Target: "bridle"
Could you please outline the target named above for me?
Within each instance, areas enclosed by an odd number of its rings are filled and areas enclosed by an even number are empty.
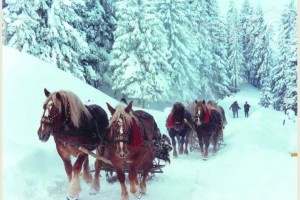
[[[201,106],[198,107],[196,106],[197,109],[195,109],[195,113],[194,120],[196,126],[200,126],[203,122],[204,114],[205,116],[204,110],[205,110],[203,106],[199,107]]]
[[[41,124],[50,126],[52,129],[53,130],[55,126],[56,119],[60,116],[60,113],[58,108],[52,105],[46,105],[45,104],[46,108],[44,108],[44,112],[42,117],[41,120]],[[67,126],[72,123],[71,122],[70,105],[68,100],[67,103],[67,109],[65,113],[64,111],[65,109],[63,103],[62,105],[62,109],[61,113],[62,112],[64,116],[65,115],[64,119],[62,123],[62,126]],[[47,116],[45,116],[46,111],[47,112],[50,114]],[[51,111],[52,113],[54,108],[54,114],[51,114]]]
[[[114,140],[113,141],[114,144],[120,142],[129,143],[130,139],[130,127],[126,129],[125,123],[124,122],[124,118],[122,114],[120,114],[120,115],[117,122],[114,122],[114,124],[112,130],[111,130],[113,135],[112,135]]]

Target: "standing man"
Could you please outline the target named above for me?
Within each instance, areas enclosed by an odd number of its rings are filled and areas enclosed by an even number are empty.
[[[238,119],[238,110],[241,109],[238,104],[237,101],[234,101],[232,105],[230,106],[229,110],[232,109],[233,113],[233,118],[235,118],[235,115]]]
[[[247,102],[247,100],[244,105],[244,107],[245,117],[248,118],[248,115],[250,106]]]

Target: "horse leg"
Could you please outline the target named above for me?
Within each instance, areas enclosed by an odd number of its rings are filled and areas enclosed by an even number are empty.
[[[143,168],[143,173],[142,180],[140,184],[141,194],[145,195],[146,193],[146,183],[149,172],[152,166],[152,161],[153,159],[146,161],[146,163],[144,163]]]
[[[101,167],[102,165],[102,161],[96,159],[94,164],[95,168],[94,178],[93,179],[91,186],[90,194],[92,194],[93,195],[98,193],[100,189],[100,182],[99,180]]]
[[[178,140],[179,146],[178,151],[180,155],[183,154],[184,139],[184,137],[182,136],[178,136]]]
[[[119,166],[116,171],[118,180],[119,180],[121,187],[121,199],[124,200],[128,200],[128,194],[127,189],[125,183],[125,174],[122,169],[122,166]]]
[[[171,136],[171,138],[173,149],[173,157],[176,157],[174,158],[178,157],[178,155],[176,147],[176,143],[175,136]]]
[[[83,163],[83,181],[84,179],[86,183],[91,183],[92,181],[92,177],[89,165],[89,161],[88,156],[87,156]]]
[[[205,134],[204,139],[204,154],[203,155],[204,159],[207,159],[208,155],[208,151],[210,139],[211,134]]]
[[[102,161],[101,161],[97,159],[96,159],[94,164],[95,170],[94,176],[91,186],[90,194],[95,194],[99,192],[100,188],[100,182],[99,180],[100,176],[100,172],[102,165]],[[97,153],[99,156],[103,156],[104,154],[104,150],[106,149],[102,146],[96,148]]]
[[[203,137],[201,133],[202,132],[197,132],[198,139],[201,155],[202,156],[204,156],[203,141]]]
[[[213,154],[216,154],[217,150],[218,143],[219,137],[219,132],[218,131],[214,133],[213,134]]]
[[[86,154],[79,154],[76,161],[75,162],[72,168],[72,179],[69,185],[68,190],[68,199],[78,199],[78,196],[81,189],[80,184],[80,174],[83,164],[84,160],[86,159],[88,155]]]
[[[70,154],[63,150],[65,149],[61,148],[60,147],[59,145],[56,146],[58,153],[62,159],[64,164],[65,170],[67,175],[68,181],[68,185],[69,185],[72,179],[72,165],[70,157]]]
[[[67,175],[68,181],[68,183],[69,185],[72,179],[72,166],[71,159],[69,158],[62,158],[64,163],[65,170]]]
[[[139,194],[138,184],[137,173],[136,162],[133,162],[130,170],[128,174],[129,182],[130,180],[130,191],[136,198]]]
[[[185,136],[184,140],[185,138],[184,143],[185,145],[184,154],[188,154],[188,145],[190,136],[190,132],[188,132]]]

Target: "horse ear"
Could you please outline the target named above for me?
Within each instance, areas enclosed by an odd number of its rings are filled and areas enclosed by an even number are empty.
[[[62,101],[62,97],[60,93],[58,91],[56,94],[56,98],[61,101]]]
[[[50,93],[45,87],[44,89],[44,93],[47,98],[50,94]]]
[[[133,101],[130,101],[128,105],[125,109],[125,112],[129,113],[131,111],[132,107],[132,105]]]
[[[205,100],[203,100],[202,103],[205,104]]]
[[[107,105],[107,107],[111,114],[112,116],[114,114],[116,110],[108,103],[106,103]]]
[[[195,101],[194,101],[196,105],[198,102],[196,99]]]

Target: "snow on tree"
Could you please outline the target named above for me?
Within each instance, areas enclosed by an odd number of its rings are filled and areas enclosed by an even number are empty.
[[[250,82],[250,75],[251,63],[249,62],[252,58],[251,52],[253,48],[254,43],[253,41],[252,32],[254,27],[253,22],[253,20],[255,16],[253,10],[253,9],[250,5],[248,0],[244,0],[242,5],[242,9],[240,15],[240,19],[241,19],[240,23],[242,34],[243,56],[245,60],[246,61],[242,64],[244,65],[245,77],[248,82]]]
[[[51,0],[43,1],[39,0],[35,1],[21,0],[8,5],[5,17],[12,16],[12,21],[9,26],[10,26],[8,45],[30,53],[46,61],[56,63],[57,66],[62,69],[70,72],[80,79],[84,79],[84,70],[80,62],[81,57],[85,57],[85,54],[88,53],[88,46],[85,40],[85,33],[78,29],[77,28],[82,21],[81,17],[77,14],[78,9],[82,9],[84,6],[84,2],[80,0],[65,1],[61,0]]]
[[[297,112],[297,71],[296,73],[297,67],[297,14],[296,9],[295,2],[291,0],[284,10],[281,17],[282,25],[282,30],[279,37],[279,41],[280,55],[278,68],[282,68],[282,76],[278,78],[273,80],[277,82],[273,90],[274,94],[275,101],[275,105],[274,105],[276,109],[283,109],[284,106],[286,110],[287,109],[291,109]],[[281,87],[277,86],[278,81]]]
[[[38,10],[39,4],[35,4],[31,1],[27,0],[21,0],[9,4],[6,8],[3,9],[3,17],[2,19],[6,35],[3,38],[3,43],[10,46],[20,50],[21,51],[31,51],[35,48],[30,48],[33,46],[37,46],[36,38],[38,37],[37,34],[40,24],[41,19],[36,11]]]
[[[241,29],[239,25],[239,19],[237,11],[233,2],[234,1],[230,1],[229,9],[227,13],[227,22],[228,34],[227,38],[228,46],[228,62],[229,70],[231,85],[231,91],[235,92],[235,94],[238,90],[238,86],[244,81],[244,75],[243,66],[244,60],[242,48],[242,42],[240,34]]]
[[[101,5],[99,0],[92,0],[90,1],[86,1],[86,9],[81,11],[82,13],[81,15],[83,19],[83,29],[86,34],[86,40],[88,44],[90,52],[87,54],[86,58],[82,59],[81,63],[85,66],[85,77],[88,83],[98,89],[102,84],[108,84],[111,82],[110,78],[106,74],[110,60],[110,52],[112,48],[113,42],[113,33],[116,21],[113,16],[111,9],[106,8]]]
[[[116,31],[114,32],[115,40],[111,54],[112,58],[110,65],[110,70],[112,74],[112,89],[119,91],[124,95],[130,98],[141,100],[143,105],[147,101],[156,101],[168,99],[171,91],[171,83],[170,79],[171,73],[171,66],[168,64],[167,59],[169,55],[167,48],[168,43],[166,37],[165,30],[161,21],[160,22],[151,9],[150,1],[130,0],[123,0],[116,2],[117,6],[116,5],[117,24]]]
[[[191,5],[186,1],[178,0],[171,0],[161,1],[161,0],[153,3],[157,8],[158,16],[163,22],[166,32],[166,36],[168,40],[168,50],[171,54],[168,58],[168,62],[172,68],[171,80],[172,78],[172,94],[171,98],[180,101],[189,101],[197,97],[197,88],[199,77],[196,70],[195,51],[196,47],[195,42],[195,38],[193,37],[191,28],[190,9],[189,11]]]
[[[253,22],[252,27],[253,25],[253,29],[251,32],[251,37],[250,42],[252,47],[249,51],[250,57],[248,61],[247,59],[247,63],[249,63],[250,67],[250,80],[249,80],[252,85],[258,88],[260,88],[261,76],[259,73],[261,67],[264,67],[261,65],[268,65],[268,62],[270,53],[269,48],[270,48],[269,44],[269,40],[267,38],[267,34],[268,34],[266,25],[264,20],[262,8],[259,6],[256,11],[255,14],[252,19]]]
[[[209,18],[208,24],[207,25],[208,31],[210,34],[211,52],[212,56],[211,69],[212,73],[211,82],[211,89],[216,99],[217,98],[223,98],[230,95],[230,81],[227,73],[226,66],[228,65],[227,61],[226,40],[223,39],[226,37],[226,33],[225,24],[221,19],[219,15],[219,9],[217,1],[210,0],[206,0],[207,5],[205,10]]]

